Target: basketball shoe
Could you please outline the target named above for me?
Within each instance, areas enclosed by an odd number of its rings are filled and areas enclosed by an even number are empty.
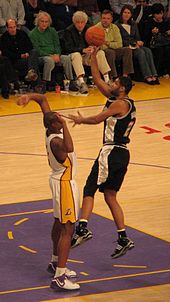
[[[64,273],[62,276],[56,277],[53,279],[52,278],[51,284],[51,288],[55,289],[62,288],[60,289],[73,290],[77,290],[81,287],[80,286],[79,284],[72,281],[68,279],[66,275]]]
[[[54,276],[55,274],[56,269],[57,265],[57,262],[50,262],[48,265],[47,270],[50,274]],[[75,278],[77,277],[77,273],[74,271],[67,268],[66,267],[65,274],[67,278]]]
[[[135,246],[133,241],[130,241],[132,240],[126,237],[122,238],[117,240],[117,245],[112,255],[110,256],[114,259],[124,255],[127,251],[131,249]]]
[[[88,240],[92,238],[93,236],[92,232],[86,228],[81,228],[81,229],[78,227],[76,227],[76,231],[74,235],[73,236],[71,243],[71,246],[72,248],[77,246]]]

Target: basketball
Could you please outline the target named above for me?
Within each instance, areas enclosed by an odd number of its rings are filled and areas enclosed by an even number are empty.
[[[100,45],[104,44],[105,38],[105,34],[103,29],[96,26],[91,26],[93,27],[88,28],[85,34],[85,38],[88,44],[92,46],[102,46]]]

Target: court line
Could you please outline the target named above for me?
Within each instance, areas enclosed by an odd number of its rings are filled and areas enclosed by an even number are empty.
[[[53,111],[58,111],[58,112],[62,111],[73,110],[78,110],[86,108],[100,107],[104,107],[105,103],[105,101],[102,103],[97,105],[95,104],[90,106],[88,105],[89,106],[74,107],[64,108],[62,109],[54,108]],[[164,97],[152,99],[147,99],[135,100],[135,103],[142,102],[151,102],[166,100],[164,101],[170,100],[169,96]],[[35,114],[40,113],[42,114],[41,110],[37,110],[39,111],[30,112],[14,113],[12,114],[0,115],[0,118],[8,117],[9,116],[13,116],[29,114]]]
[[[51,209],[39,210],[23,212],[14,213],[6,214],[0,214],[0,218],[13,217],[23,215],[33,214],[42,213],[47,214],[47,212],[53,212],[53,211],[52,207]],[[165,239],[162,239],[162,238],[149,233],[137,228],[130,226],[126,224],[127,227],[130,227],[145,234],[149,235],[153,237],[164,241],[169,243],[169,241]],[[95,214],[109,220],[112,220],[107,217],[104,216],[104,215],[93,213]],[[12,205],[10,204],[5,204],[8,205]],[[41,200],[41,201],[45,201],[43,200],[45,199]],[[30,202],[32,201],[28,201],[26,202]],[[26,203],[25,201],[24,203]]]
[[[100,282],[105,281],[109,281],[118,279],[122,279],[136,277],[148,275],[160,274],[165,273],[169,273],[170,271],[170,269],[166,269],[168,270],[164,270],[148,272],[134,274],[118,276],[107,277],[105,278],[95,279],[80,281],[77,282],[80,284],[84,284]],[[19,289],[14,290],[4,291],[0,292],[0,295],[7,294],[22,292],[29,291],[45,289],[49,288],[51,287],[46,285],[44,286],[43,286]]]
[[[12,152],[10,152],[0,151],[0,154],[9,155],[30,156],[47,157],[47,155],[46,154],[42,154],[28,153]],[[144,164],[140,163],[130,162],[130,165],[144,166],[156,168],[169,169],[170,169],[170,167],[168,166],[155,165],[151,164]],[[79,160],[90,160],[94,161],[95,159],[95,158],[79,157],[76,158]]]

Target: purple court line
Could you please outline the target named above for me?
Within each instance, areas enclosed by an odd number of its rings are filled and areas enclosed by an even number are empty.
[[[45,157],[48,155],[44,154],[40,154],[26,153],[14,152],[10,152],[0,151],[0,154],[4,154],[8,155],[6,154],[13,155],[29,156],[34,156]],[[170,169],[170,167],[168,166],[155,165],[149,164],[145,164],[130,162],[131,165],[145,166],[149,167],[158,168],[166,169]],[[95,158],[79,157],[76,158],[79,160],[95,160]]]

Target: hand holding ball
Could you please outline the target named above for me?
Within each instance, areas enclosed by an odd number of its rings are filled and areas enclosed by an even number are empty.
[[[85,34],[85,38],[87,42],[90,46],[102,46],[100,45],[104,44],[105,40],[105,34],[103,29],[99,27],[95,26],[91,26],[93,27],[88,28]]]

